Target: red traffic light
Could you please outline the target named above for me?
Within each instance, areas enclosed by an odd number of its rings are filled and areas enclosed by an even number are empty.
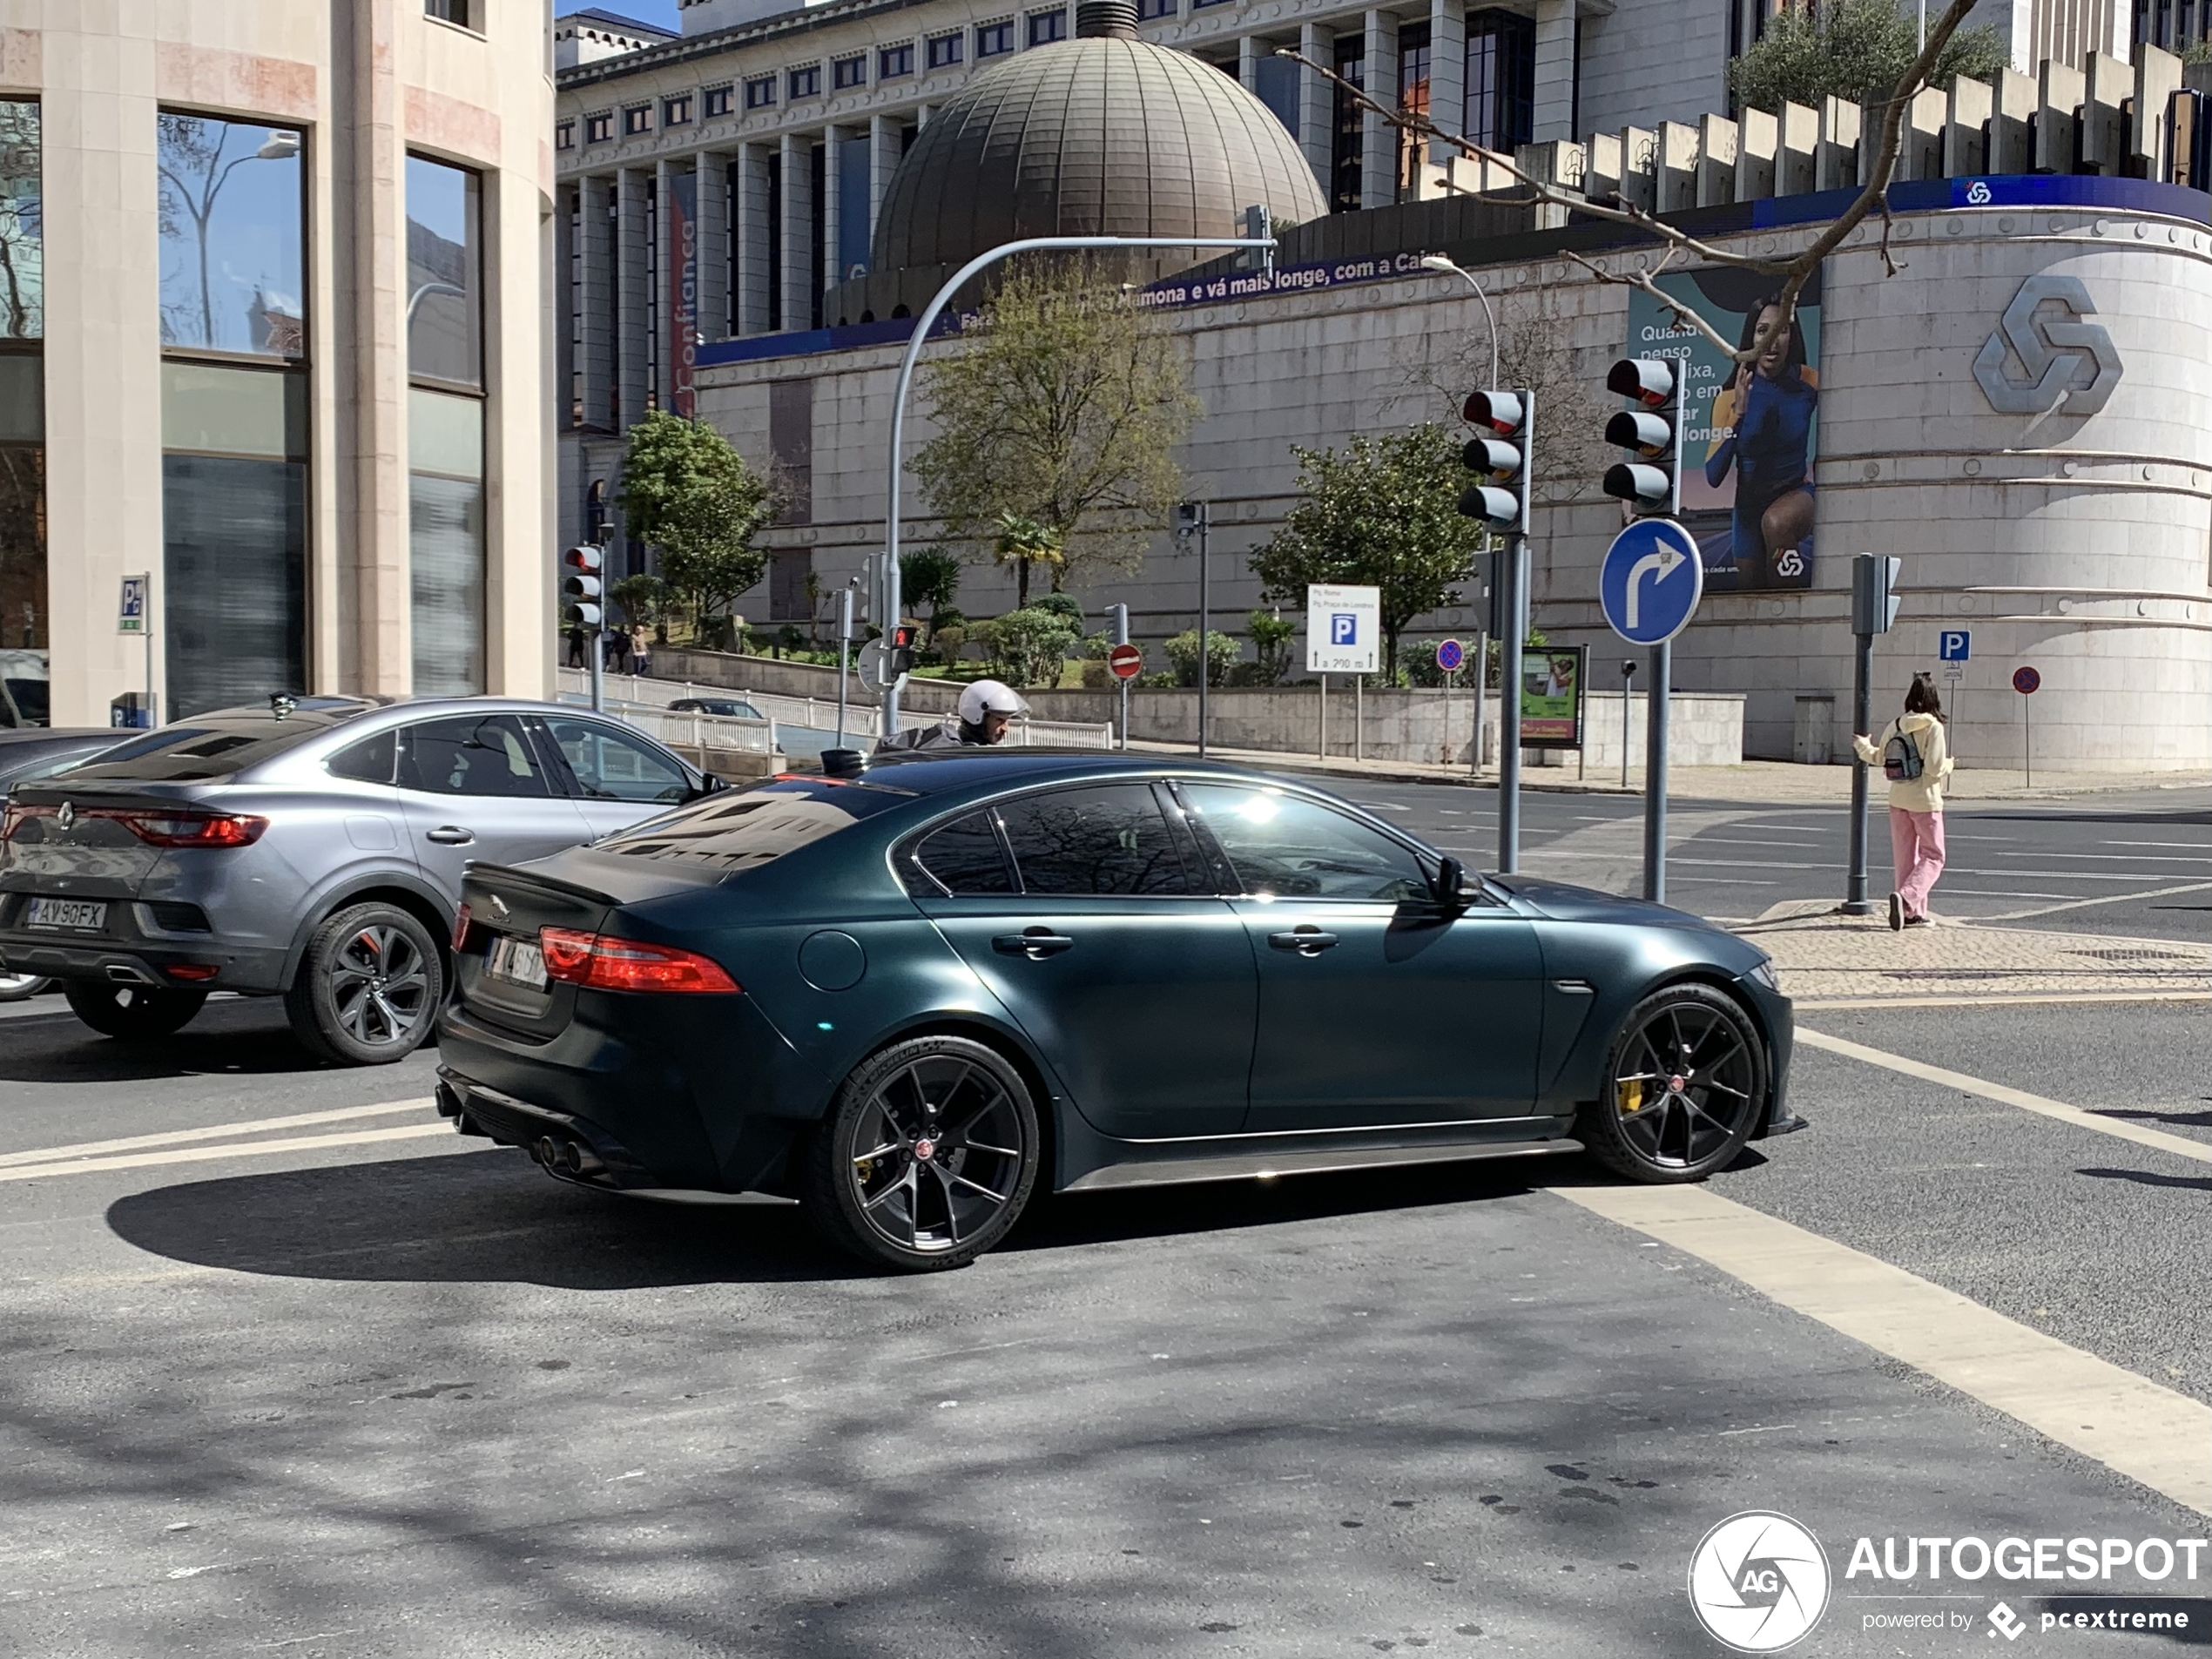
[[[1463,419],[1471,425],[1509,437],[1519,434],[1527,417],[1521,398],[1512,391],[1489,390],[1473,393],[1463,405]]]
[[[603,550],[595,545],[583,544],[570,547],[564,554],[563,562],[573,570],[587,575],[597,575],[604,570],[604,556]]]
[[[1661,358],[1618,359],[1611,367],[1607,376],[1608,389],[1618,395],[1632,398],[1654,409],[1663,406],[1674,396],[1678,379],[1671,360]]]

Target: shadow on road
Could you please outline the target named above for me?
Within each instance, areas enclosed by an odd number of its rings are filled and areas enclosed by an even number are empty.
[[[192,1182],[130,1195],[109,1207],[108,1225],[125,1242],[168,1259],[245,1272],[327,1279],[408,1282],[516,1282],[578,1290],[619,1290],[702,1284],[803,1282],[873,1276],[818,1240],[793,1206],[670,1205],[601,1194],[552,1182],[515,1150],[489,1150]],[[1151,1190],[1139,1192],[1040,1197],[1000,1250],[1019,1251],[1100,1245],[1129,1239],[1286,1224],[1343,1215],[1493,1200],[1529,1191],[1528,1164],[1474,1164]],[[1546,1159],[1544,1175],[1580,1173],[1580,1164]]]
[[[51,1010],[8,1020],[0,1048],[0,1083],[92,1083],[138,1081],[199,1075],[266,1076],[328,1069],[298,1044],[285,1021],[281,1002],[275,999],[232,999],[211,1002],[185,1029],[165,1040],[127,1042],[101,1036],[80,1022],[57,999]]]
[[[2077,1172],[2090,1177],[2120,1181],[2155,1187],[2212,1191],[2212,1177],[2172,1176],[2156,1172],[2106,1168],[2085,1168]]]

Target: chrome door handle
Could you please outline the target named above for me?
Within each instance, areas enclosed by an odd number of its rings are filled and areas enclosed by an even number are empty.
[[[1269,944],[1278,950],[1295,951],[1302,955],[1311,957],[1338,944],[1339,936],[1308,924],[1289,931],[1271,933],[1269,936]]]
[[[442,845],[462,846],[472,844],[475,839],[473,832],[462,826],[443,826],[426,833],[426,840]]]
[[[992,941],[995,950],[1001,954],[1027,955],[1030,960],[1036,961],[1072,949],[1076,941],[1071,937],[1054,933],[1047,927],[1033,927],[1017,934],[995,935]]]

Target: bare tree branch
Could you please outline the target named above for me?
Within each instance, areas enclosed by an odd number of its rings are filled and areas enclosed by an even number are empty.
[[[1919,57],[1905,70],[1883,106],[1880,145],[1856,198],[1815,239],[1787,260],[1753,256],[1715,246],[1663,222],[1614,192],[1610,204],[1566,192],[1521,168],[1514,158],[1442,130],[1421,115],[1389,108],[1325,65],[1285,47],[1276,52],[1318,73],[1352,100],[1403,132],[1453,146],[1473,159],[1498,167],[1534,193],[1535,201],[1633,228],[1666,245],[1659,272],[1678,253],[1782,278],[1774,320],[1761,319],[1749,347],[1732,346],[1698,314],[1657,287],[1655,271],[1611,272],[1576,253],[1566,256],[1600,281],[1634,287],[1649,295],[1743,366],[1757,359],[1772,333],[1793,327],[1799,294],[1816,271],[1872,212],[1880,212],[1883,228],[1878,250],[1887,277],[1899,270],[1889,244],[1892,221],[1886,194],[1901,148],[1903,123],[1912,99],[1925,88],[1942,52],[1976,2],[1950,0],[1940,17],[1931,22]],[[1523,196],[1477,191],[1476,200],[1526,206]]]

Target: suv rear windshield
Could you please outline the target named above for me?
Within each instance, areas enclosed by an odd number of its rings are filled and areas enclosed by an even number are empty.
[[[916,797],[913,792],[878,784],[810,778],[786,778],[740,792],[718,792],[598,841],[594,850],[632,856],[681,860],[736,873],[758,867]]]
[[[71,780],[197,781],[229,776],[325,733],[340,721],[329,716],[302,711],[280,721],[268,717],[201,719],[160,729],[100,754],[95,760],[71,771]]]

